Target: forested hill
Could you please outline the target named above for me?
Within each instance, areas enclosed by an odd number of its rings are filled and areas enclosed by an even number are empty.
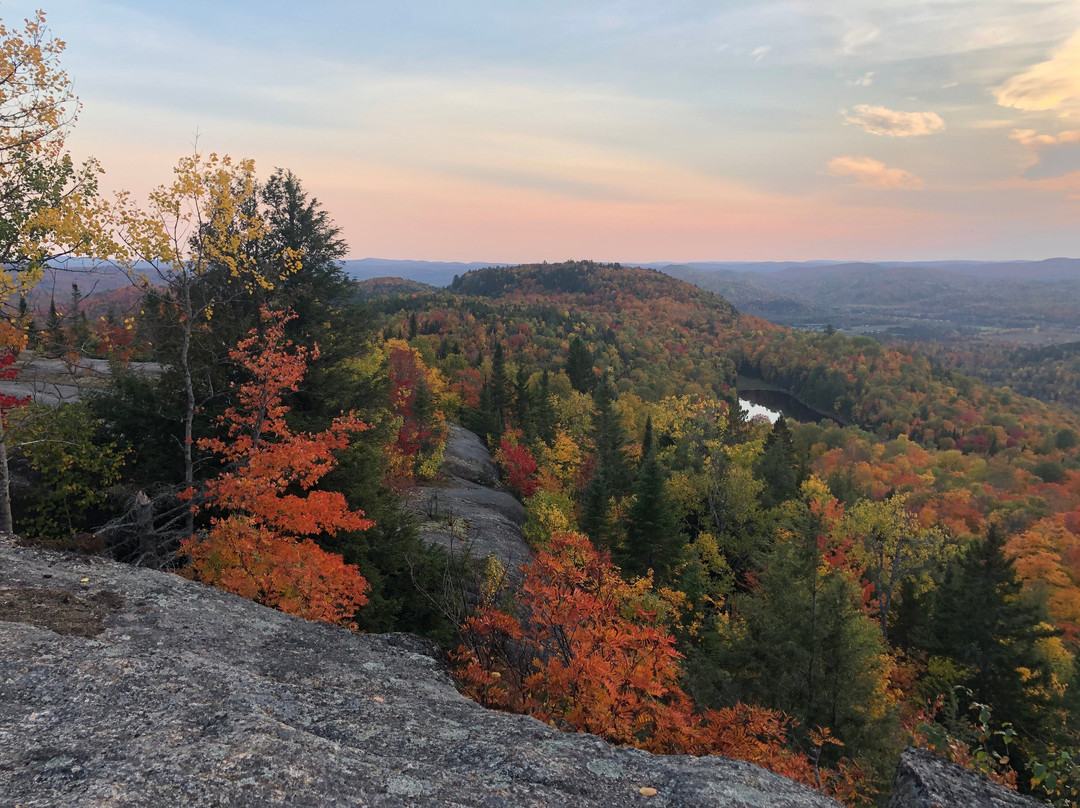
[[[905,436],[930,448],[994,453],[1018,446],[1050,451],[1062,429],[1080,429],[1077,415],[943,369],[916,353],[884,348],[871,338],[794,331],[739,312],[724,298],[653,270],[584,261],[481,269],[459,276],[447,290],[416,295],[402,304],[419,317],[421,333],[440,335],[437,350],[444,354],[453,346],[475,359],[496,334],[505,333],[509,350],[521,349],[536,362],[558,362],[570,339],[578,335],[592,346],[598,368],[610,371],[618,387],[651,400],[676,390],[725,392],[733,383],[736,373],[759,378],[784,388],[816,410],[835,414],[837,422],[857,424],[884,438]],[[472,326],[483,320],[482,333],[472,333],[460,316],[470,312]],[[387,312],[402,301],[383,301]]]
[[[996,776],[1030,778],[1041,755],[1080,743],[1076,662],[1080,641],[1080,425],[1076,414],[943,369],[916,353],[885,348],[870,338],[794,331],[737,311],[726,299],[650,269],[583,262],[478,269],[459,276],[448,289],[373,299],[385,342],[405,341],[440,378],[442,410],[488,440],[509,486],[523,498],[529,518],[524,531],[539,554],[524,591],[505,595],[521,607],[489,608],[469,624],[467,691],[484,702],[549,717],[527,692],[492,686],[494,673],[529,681],[533,669],[514,670],[498,640],[506,635],[543,656],[545,626],[514,622],[516,616],[566,608],[568,580],[595,579],[597,604],[648,602],[685,656],[680,682],[700,710],[754,703],[796,717],[803,728],[826,726],[845,746],[822,755],[844,784],[844,756],[857,760],[870,781],[887,770],[901,740],[935,715],[968,753],[981,743]],[[836,421],[810,424],[745,422],[733,402],[738,375],[756,377],[787,390]],[[979,729],[964,712],[971,701],[992,704],[994,716],[1028,739],[1005,748],[989,723]],[[613,663],[581,654],[570,705],[589,687],[589,676]],[[672,689],[677,721],[692,735],[698,721]],[[615,738],[623,728],[590,724],[583,711],[574,727]],[[730,715],[706,713],[710,726],[726,726]],[[615,606],[611,635],[637,631],[619,623]],[[801,730],[795,736],[805,749],[813,736]],[[607,643],[581,636],[580,648]],[[613,559],[623,578],[610,576]]]

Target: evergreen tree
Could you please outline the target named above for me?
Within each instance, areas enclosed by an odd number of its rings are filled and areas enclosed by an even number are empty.
[[[613,550],[619,544],[619,538],[612,512],[612,499],[620,500],[630,492],[630,470],[625,451],[626,438],[614,408],[614,390],[606,373],[593,391],[594,411],[592,439],[596,462],[596,467],[584,493],[582,504],[583,508],[582,528],[593,542]]]
[[[54,298],[50,298],[50,305],[46,319],[43,337],[44,345],[47,352],[54,355],[62,352],[65,347],[65,339],[63,317],[59,312],[56,307]]]
[[[895,725],[885,690],[885,649],[879,628],[861,609],[861,588],[842,570],[826,564],[817,540],[823,529],[822,520],[806,503],[801,502],[788,513],[786,537],[777,542],[767,558],[758,590],[742,598],[736,607],[745,615],[746,624],[724,659],[724,667],[732,679],[727,697],[731,701],[749,701],[783,711],[797,719],[805,730],[826,726],[850,749],[857,749],[881,773],[893,765]]]
[[[593,391],[594,411],[592,438],[597,460],[598,472],[602,471],[607,477],[610,483],[609,488],[613,494],[620,497],[629,493],[632,483],[630,466],[626,453],[627,438],[620,421],[618,413],[614,409],[615,391],[608,375],[604,374]]]
[[[642,575],[650,569],[654,570],[657,582],[662,584],[669,581],[683,543],[671,503],[665,491],[665,474],[658,460],[653,438],[651,415],[647,420],[642,446],[642,457],[636,482],[634,499],[627,516],[626,537],[620,560],[623,571],[631,575]]]
[[[490,392],[491,411],[495,428],[490,432],[497,443],[504,430],[509,407],[510,395],[509,391],[510,385],[506,369],[504,351],[501,342],[496,344],[492,360],[491,375],[488,381]]]
[[[976,700],[991,705],[995,721],[1013,722],[1020,737],[1044,742],[1057,740],[1064,728],[1054,693],[1053,672],[1045,654],[1039,648],[1039,640],[1055,635],[1043,604],[1025,600],[1011,559],[1005,553],[1005,535],[993,525],[984,540],[975,543],[961,560],[949,570],[933,598],[931,619],[923,638],[923,647],[932,655],[949,658],[964,671],[960,683],[970,688]]]
[[[758,461],[757,472],[765,484],[762,496],[763,505],[768,508],[793,498],[798,493],[799,479],[799,470],[792,436],[784,417],[780,415],[765,442],[763,452]]]
[[[593,368],[592,356],[584,340],[579,336],[575,336],[570,343],[564,366],[565,371],[574,389],[583,393],[590,393],[596,385],[596,378]]]
[[[528,387],[528,381],[529,375],[522,364],[518,364],[516,379],[514,387],[514,415],[517,427],[522,431],[525,444],[531,443],[534,433],[534,428],[530,402],[531,397]]]
[[[550,373],[545,369],[541,375],[533,408],[536,430],[539,438],[550,445],[555,435],[556,416],[550,386]]]

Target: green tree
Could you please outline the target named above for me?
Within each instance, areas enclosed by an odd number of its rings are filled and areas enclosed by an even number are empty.
[[[556,417],[550,384],[550,373],[545,369],[542,373],[537,387],[533,409],[538,437],[546,443],[550,445],[555,435]]]
[[[757,466],[758,474],[765,484],[762,496],[764,507],[774,507],[780,503],[793,498],[797,493],[800,480],[793,439],[784,417],[780,415],[765,442],[764,449]]]
[[[827,727],[846,745],[847,754],[865,756],[880,773],[890,767],[896,721],[887,701],[885,647],[879,630],[861,609],[861,588],[842,570],[825,563],[818,539],[826,529],[817,502],[791,501],[785,509],[783,533],[768,556],[758,589],[740,599],[736,607],[746,620],[723,663],[733,682],[728,699],[749,701],[783,711],[796,718],[804,728]]]
[[[626,437],[614,408],[615,392],[606,373],[597,384],[593,392],[594,413],[591,435],[596,465],[582,498],[583,509],[581,527],[594,543],[612,550],[619,544],[619,537],[612,507],[614,501],[620,500],[630,492],[630,470],[625,448]]]
[[[860,558],[866,562],[866,576],[874,585],[874,594],[878,604],[878,616],[883,636],[889,640],[889,617],[895,598],[903,583],[908,581],[922,584],[914,592],[929,589],[932,584],[930,571],[943,567],[953,546],[946,531],[938,526],[922,527],[916,515],[907,510],[906,496],[894,495],[883,501],[862,500],[849,510],[845,518],[845,529],[853,534],[859,542],[861,550]]]
[[[651,415],[646,422],[642,446],[642,457],[634,490],[634,497],[626,519],[626,538],[620,555],[621,569],[632,575],[641,575],[652,569],[659,584],[670,582],[672,571],[684,543],[670,500],[665,491],[665,474],[658,459],[654,442]]]
[[[491,434],[496,443],[504,431],[510,402],[510,383],[506,368],[504,349],[501,342],[496,344],[492,359],[491,372],[488,382],[490,397],[491,420],[494,428]]]
[[[922,645],[929,654],[951,660],[960,670],[959,684],[969,687],[977,701],[992,705],[995,719],[1013,723],[1020,737],[1053,743],[1060,742],[1065,723],[1057,697],[1053,670],[1039,642],[1058,633],[1050,626],[1044,604],[1025,600],[1011,559],[1005,554],[1005,535],[993,525],[984,539],[973,544],[959,562],[950,567],[932,599],[931,617],[922,638]],[[1030,745],[1022,750],[1030,755]]]
[[[596,384],[596,376],[594,372],[592,356],[584,340],[579,336],[575,336],[570,342],[564,366],[565,371],[574,389],[583,393],[590,393]]]
[[[87,530],[87,515],[105,503],[109,487],[120,481],[125,451],[113,442],[103,440],[99,430],[101,425],[86,405],[77,402],[61,404],[55,408],[35,407],[17,411],[15,421],[22,421],[18,429],[19,440],[13,451],[24,459],[35,478],[36,486],[13,503],[16,524],[24,534],[55,539],[67,539],[77,532]]]

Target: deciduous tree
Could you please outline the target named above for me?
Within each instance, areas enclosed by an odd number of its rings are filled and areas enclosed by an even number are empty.
[[[236,403],[219,419],[227,437],[200,440],[200,447],[217,453],[227,465],[222,474],[206,483],[205,497],[214,514],[207,537],[193,536],[182,544],[180,553],[191,558],[190,574],[219,587],[306,618],[350,625],[354,611],[366,602],[366,583],[355,566],[343,564],[341,556],[324,551],[308,537],[346,530],[365,530],[374,524],[360,511],[350,510],[343,494],[313,488],[337,464],[333,453],[348,446],[350,436],[368,427],[353,415],[340,416],[325,432],[315,434],[295,433],[286,422],[282,395],[296,389],[304,375],[308,359],[318,351],[295,347],[283,335],[289,316],[265,312],[262,333],[254,331],[230,354],[252,377],[236,389]]]

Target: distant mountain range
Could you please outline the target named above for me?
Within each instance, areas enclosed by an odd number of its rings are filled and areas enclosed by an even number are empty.
[[[774,275],[778,273],[815,275],[819,273],[831,274],[862,273],[891,270],[922,270],[926,272],[982,278],[1004,278],[1045,281],[1080,279],[1080,258],[1053,258],[1040,261],[989,262],[985,261],[875,262],[849,262],[822,260],[795,262],[728,262],[716,261],[694,262],[621,262],[626,266],[639,266],[661,270],[669,274],[680,276],[691,270],[705,276],[723,273],[734,273],[725,277]],[[508,262],[449,262],[369,258],[344,261],[344,267],[350,276],[359,280],[383,277],[398,277],[439,286],[449,285],[455,275],[486,267],[516,265]]]
[[[512,265],[504,262],[448,262],[370,258],[343,261],[346,274],[357,280],[367,280],[377,278],[402,278],[441,287],[449,285],[455,276],[464,274],[469,271],[488,267],[503,267]]]

